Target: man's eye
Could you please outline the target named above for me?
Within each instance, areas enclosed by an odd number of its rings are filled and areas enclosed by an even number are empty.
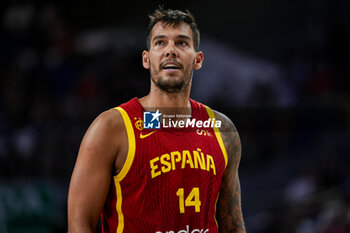
[[[161,45],[165,43],[162,41],[157,41],[156,40],[155,45]]]
[[[189,44],[185,41],[181,41],[180,40],[179,45],[183,46],[187,46]]]

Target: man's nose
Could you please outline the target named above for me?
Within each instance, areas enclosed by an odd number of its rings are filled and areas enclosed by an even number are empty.
[[[166,57],[177,57],[178,53],[176,49],[176,47],[174,43],[169,43],[166,50]]]

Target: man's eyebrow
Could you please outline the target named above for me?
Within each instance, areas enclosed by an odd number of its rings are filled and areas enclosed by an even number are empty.
[[[164,35],[159,35],[155,36],[152,40],[152,42],[158,39],[161,39],[168,38]],[[184,35],[180,35],[178,36],[177,37],[177,38],[190,40],[192,39],[188,36]]]
[[[152,42],[158,39],[163,39],[167,37],[164,35],[157,35],[159,36],[155,36],[152,40]]]
[[[180,35],[176,37],[178,38],[190,40],[192,39],[188,36],[184,35]]]

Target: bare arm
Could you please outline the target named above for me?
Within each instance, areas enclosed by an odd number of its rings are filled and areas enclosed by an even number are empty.
[[[68,233],[91,233],[95,232],[99,217],[109,190],[110,182],[112,178],[116,157],[120,151],[121,143],[125,143],[124,139],[126,135],[122,119],[119,112],[114,110],[110,110],[101,114],[91,125],[87,131],[82,141],[77,159],[71,179],[68,198]]]
[[[235,127],[231,121],[225,116],[221,113],[215,112],[216,118],[222,121],[221,134],[226,150],[228,159],[227,166],[223,176],[221,185],[219,198],[217,204],[217,219],[220,233],[244,233],[246,232],[243,219],[241,205],[241,198],[240,183],[238,175],[238,168],[241,156],[241,145],[239,136],[237,131]]]

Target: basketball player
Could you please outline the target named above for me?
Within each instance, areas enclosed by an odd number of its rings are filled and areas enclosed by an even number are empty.
[[[133,233],[183,233],[230,232],[241,233],[245,231],[241,208],[240,185],[238,175],[238,169],[241,153],[240,139],[232,122],[225,116],[189,98],[193,71],[202,67],[203,53],[199,51],[199,31],[191,13],[174,10],[164,10],[160,8],[151,15],[147,38],[147,50],[142,53],[143,68],[150,69],[150,93],[145,97],[132,99],[116,108],[107,111],[98,116],[87,131],[83,139],[71,180],[68,201],[68,227],[69,233],[95,232],[99,217],[101,215],[102,232]],[[160,124],[158,120],[170,116],[160,129],[154,128],[148,129],[146,123],[142,124],[144,114],[152,114],[150,121]],[[210,126],[205,128],[195,122],[209,122]],[[180,122],[190,122],[186,130]]]

